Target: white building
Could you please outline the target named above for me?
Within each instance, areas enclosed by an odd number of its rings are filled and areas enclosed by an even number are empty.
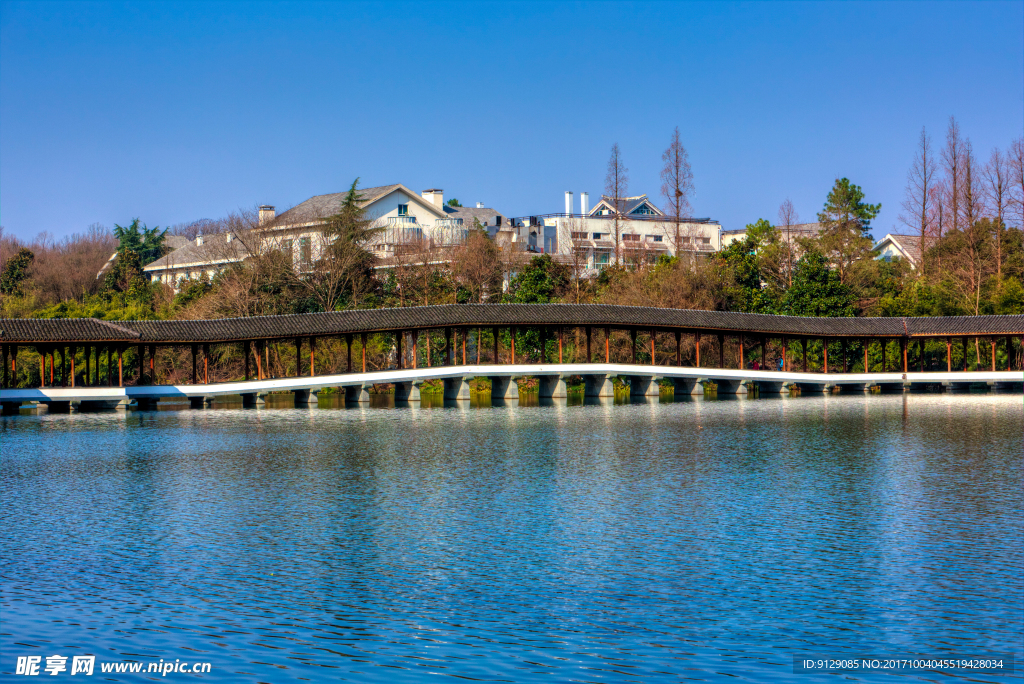
[[[243,238],[229,233],[199,237],[145,267],[151,278],[170,285],[176,289],[184,277],[198,278],[204,273],[211,277],[221,270],[256,253],[278,250],[288,255],[296,269],[301,270],[315,263],[327,242],[322,229],[326,219],[341,211],[347,191],[313,197],[277,216],[274,206],[264,205],[259,208],[259,225]],[[432,188],[417,194],[401,184],[357,189],[365,217],[383,230],[367,248],[384,261],[404,250],[416,251],[431,247],[455,246],[464,242],[469,230],[478,225],[493,233],[502,226],[504,215],[479,203],[474,208],[445,205],[442,189]]]
[[[565,212],[512,219],[512,228],[518,239],[527,242],[527,250],[551,254],[561,261],[578,263],[592,274],[615,262],[617,251],[619,261],[625,263],[656,260],[659,255],[706,254],[721,250],[721,226],[717,221],[685,217],[678,219],[668,216],[645,195],[620,198],[603,196],[593,208],[588,207],[588,193],[580,193],[580,211],[575,212],[573,192],[565,192]]]
[[[880,252],[875,259],[887,261],[898,259],[908,262],[911,267],[916,269],[922,258],[921,241],[921,236],[890,233],[873,245],[873,250]]]

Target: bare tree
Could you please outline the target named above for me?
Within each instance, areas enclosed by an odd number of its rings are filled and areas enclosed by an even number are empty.
[[[949,227],[955,230],[959,228],[961,224],[960,220],[961,212],[960,204],[963,191],[963,142],[960,135],[960,130],[955,118],[951,116],[946,137],[946,143],[941,154],[941,159],[944,173],[945,197],[946,207],[945,211],[950,223]]]
[[[454,250],[451,256],[452,275],[458,284],[470,292],[471,301],[482,302],[487,294],[500,288],[501,276],[497,247],[485,231],[476,228],[469,231],[465,244]]]
[[[924,273],[924,255],[927,251],[929,235],[931,231],[932,208],[931,204],[934,192],[936,168],[931,149],[931,140],[923,126],[914,160],[908,174],[902,205],[904,212],[899,215],[899,219],[919,236],[919,247],[922,257],[921,272]]]
[[[560,254],[572,271],[572,276],[574,297],[577,304],[581,302],[582,281],[586,274],[588,267],[588,250],[590,245],[587,221],[586,217],[571,217],[560,221],[558,225],[558,241]]]
[[[662,155],[664,164],[661,174],[662,183],[661,192],[668,202],[667,207],[673,220],[674,230],[671,238],[673,251],[678,253],[681,242],[681,218],[689,216],[692,210],[689,200],[694,191],[693,176],[688,157],[688,152],[680,141],[679,128],[675,127],[669,146]]]
[[[1007,154],[1009,169],[1009,200],[1008,205],[1010,209],[1009,214],[1016,219],[1018,227],[1024,228],[1024,138],[1017,138],[1011,145]]]
[[[960,203],[963,220],[961,226],[972,226],[981,218],[985,211],[984,206],[984,192],[982,184],[981,170],[977,162],[970,139],[966,139],[963,145],[962,163],[962,197]]]
[[[610,197],[613,207],[614,252],[616,265],[621,263],[620,252],[622,209],[621,198],[625,197],[628,191],[628,170],[623,163],[619,146],[616,142],[612,148],[608,164],[605,185],[605,194]]]
[[[1001,280],[1003,255],[1003,233],[1005,229],[1005,219],[1010,199],[1010,165],[1008,156],[1003,155],[997,147],[992,151],[989,161],[982,171],[984,180],[984,193],[988,205],[994,213],[995,221],[994,245],[996,260],[996,269],[997,281]]]
[[[788,287],[792,287],[793,259],[794,246],[791,232],[792,226],[798,223],[799,217],[791,200],[788,197],[779,207],[778,215],[780,222],[780,227],[785,229],[785,247],[786,269],[786,278]]]

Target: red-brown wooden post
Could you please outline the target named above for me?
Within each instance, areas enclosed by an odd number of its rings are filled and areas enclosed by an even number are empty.
[[[516,326],[511,326],[511,331],[510,362],[514,366],[516,362],[515,356],[516,354]]]
[[[822,338],[821,340],[823,348],[823,373],[828,375],[828,341],[826,338]]]
[[[805,373],[807,372],[807,339],[803,338],[801,341],[802,347],[802,372]]]
[[[46,387],[46,355],[44,347],[40,346],[39,348],[40,362],[40,387]]]
[[[700,346],[701,336],[699,332],[695,334],[695,357],[696,367],[699,368],[701,367],[700,351]]]
[[[418,340],[419,330],[413,330],[411,334],[412,338],[412,368],[414,369],[418,368]]]
[[[124,386],[123,369],[123,345],[117,345],[118,371],[118,376],[119,380],[118,384],[119,388]]]
[[[149,350],[149,361],[150,375],[149,384],[156,384],[155,362],[156,350],[156,345],[150,345]]]
[[[637,333],[636,329],[630,329],[629,332],[631,340],[631,363],[635,365],[637,361],[637,354],[636,343]]]
[[[865,338],[861,340],[864,360],[864,372],[866,373],[870,372],[869,366],[868,353],[868,347],[869,343],[867,339]]]
[[[740,369],[745,369],[745,338],[742,332],[739,336],[739,357],[740,361],[739,366]]]
[[[610,327],[605,327],[605,364],[610,363]]]
[[[467,342],[468,330],[466,327],[462,327],[460,330],[462,353],[462,365],[467,365]]]
[[[991,371],[996,372],[996,338],[992,337],[994,338],[990,338],[991,354]]]
[[[946,338],[947,364],[947,372],[951,372],[952,366],[952,339],[948,337]]]
[[[675,331],[674,334],[676,350],[676,367],[682,367],[681,358],[681,331]]]
[[[905,337],[900,339],[900,344],[902,364],[902,373],[908,373],[908,364],[907,349],[908,347],[907,340]]]
[[[257,380],[264,380],[263,357],[263,351],[265,342],[257,339],[255,347],[255,355],[257,376]]]
[[[656,360],[656,330],[651,328],[650,335],[651,365],[657,365]]]
[[[204,379],[204,384],[209,384],[209,369],[210,347],[209,343],[204,343],[203,348],[204,372],[203,371]]]
[[[363,332],[361,335],[361,346],[362,368],[362,372],[365,373],[367,372],[367,357],[366,353],[367,339],[367,333]]]
[[[558,354],[559,364],[563,364],[563,329],[560,325],[557,330],[558,332]],[[1006,343],[1009,345],[1009,342]]]
[[[919,355],[919,372],[924,372],[924,339],[919,339],[918,349]]]

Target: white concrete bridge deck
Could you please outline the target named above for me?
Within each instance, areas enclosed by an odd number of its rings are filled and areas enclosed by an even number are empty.
[[[830,385],[861,391],[875,384],[898,392],[907,387],[942,384],[956,388],[982,382],[1016,390],[1024,381],[1024,373],[1016,371],[848,373],[811,373],[639,365],[574,363],[567,364],[468,365],[380,371],[203,384],[130,386],[126,387],[57,387],[0,389],[0,403],[10,406],[28,402],[51,404],[74,402],[99,405],[114,405],[132,399],[143,405],[160,400],[189,399],[196,405],[220,396],[241,395],[246,403],[261,403],[261,397],[273,392],[293,391],[299,404],[316,403],[316,393],[325,388],[344,388],[347,401],[367,401],[369,388],[376,384],[395,384],[397,400],[419,400],[419,384],[436,378],[445,382],[445,399],[469,399],[469,380],[485,376],[492,380],[492,399],[510,399],[519,397],[514,377],[539,377],[541,397],[566,397],[565,379],[571,376],[584,376],[587,396],[613,396],[613,378],[629,379],[631,395],[658,395],[658,379],[672,380],[677,393],[703,393],[698,382],[709,381],[717,384],[719,393],[736,393],[744,383],[754,383],[762,393],[778,393],[786,385],[795,384],[805,391],[822,391]]]

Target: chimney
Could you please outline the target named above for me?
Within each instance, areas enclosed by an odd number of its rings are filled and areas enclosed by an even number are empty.
[[[199,234],[196,238],[196,242],[197,246],[202,246],[204,241],[203,240],[203,235]]]
[[[476,204],[476,208],[480,209],[485,208],[484,205],[485,204],[481,202],[477,202]]]
[[[443,189],[428,189],[421,192],[422,198],[432,203],[437,208],[443,210],[444,203],[443,198]]]
[[[260,226],[264,225],[272,221],[276,218],[276,214],[275,207],[271,205],[261,205],[259,208],[259,217],[258,221]]]
[[[589,198],[587,192],[581,192],[580,196],[581,202],[581,212],[584,216],[588,214],[589,208]]]
[[[565,191],[565,215],[571,216],[573,212],[573,191]]]
[[[228,232],[224,235],[226,235],[226,241],[229,243],[233,241],[234,237],[234,235],[230,232]]]

